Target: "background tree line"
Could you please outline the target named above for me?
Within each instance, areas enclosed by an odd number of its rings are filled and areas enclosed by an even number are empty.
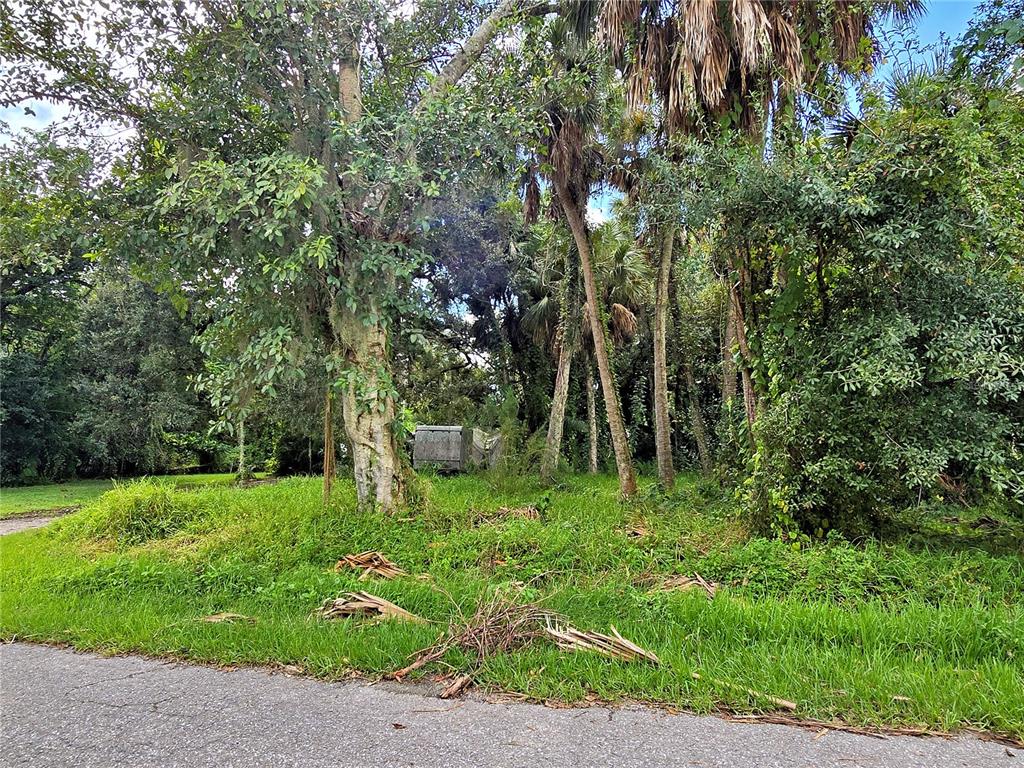
[[[623,496],[635,494],[637,465],[670,490],[677,469],[693,469],[737,485],[760,525],[788,538],[878,527],[887,512],[940,498],[1024,501],[1024,292],[1022,284],[1021,4],[986,2],[958,46],[927,68],[899,71],[885,88],[866,77],[881,56],[880,24],[919,13],[916,2],[421,3],[411,10],[376,2],[125,4],[98,18],[74,0],[27,4],[3,28],[9,65],[3,103],[39,97],[77,104],[77,141],[41,134],[4,146],[4,482],[82,473],[134,473],[238,461],[227,446],[247,435],[249,461],[283,471],[323,471],[328,498],[336,453],[354,474],[361,503],[392,509],[404,501],[413,483],[403,445],[416,421],[500,427],[508,445],[502,471],[556,479],[560,470],[617,470]],[[131,136],[115,147],[81,140],[109,122],[127,126]],[[611,219],[598,225],[586,213],[597,198],[611,203]],[[106,46],[64,20],[93,17]],[[850,88],[857,89],[858,115],[845,109]],[[127,50],[140,65],[118,67]]]

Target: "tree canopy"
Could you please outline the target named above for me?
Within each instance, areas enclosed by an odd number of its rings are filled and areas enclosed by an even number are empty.
[[[654,470],[665,492],[683,467],[737,487],[757,525],[787,539],[877,529],[887,514],[936,500],[991,498],[1024,509],[1024,98],[1020,87],[1022,31],[1019,2],[983,2],[962,37],[925,64],[872,76],[886,54],[886,25],[917,18],[919,3],[840,0],[818,3],[725,2],[372,0],[50,1],[4,2],[0,28],[0,106],[60,103],[71,114],[49,130],[9,133],[0,151],[4,483],[217,466],[323,473],[325,504],[339,463],[352,475],[360,504],[393,513],[418,499],[406,445],[417,423],[455,423],[501,430],[506,450],[498,472],[538,474],[552,484],[563,470],[616,470],[623,497],[637,493],[636,476]]]

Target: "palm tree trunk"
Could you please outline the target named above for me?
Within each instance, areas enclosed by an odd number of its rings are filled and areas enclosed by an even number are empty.
[[[553,477],[558,467],[566,407],[568,397],[573,349],[564,332],[560,328],[560,351],[555,383],[555,388],[550,411],[547,434],[540,472],[542,480],[549,482]]]
[[[662,244],[656,290],[653,336],[655,443],[659,482],[664,490],[670,490],[674,484],[674,472],[672,456],[667,367],[667,338],[669,321],[670,279],[673,245],[676,233],[674,226],[668,224],[662,234]]]
[[[592,475],[598,472],[598,430],[596,410],[596,400],[594,390],[594,383],[592,366],[588,361],[586,368],[587,405],[589,446],[589,471]]]
[[[691,425],[697,446],[701,468],[704,473],[709,473],[712,467],[711,456],[708,443],[708,438],[700,406],[699,391],[695,379],[692,365],[689,359],[685,359],[683,365],[688,394]]]
[[[555,183],[560,201],[580,256],[588,312],[597,364],[615,456],[621,495],[627,498],[636,494],[636,481],[624,421],[622,416],[606,344],[605,334],[597,299],[597,289],[592,267],[589,237],[581,212],[574,202],[563,179],[556,174]]]

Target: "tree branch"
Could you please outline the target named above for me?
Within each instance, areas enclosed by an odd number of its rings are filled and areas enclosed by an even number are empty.
[[[416,105],[415,111],[419,111],[448,88],[454,86],[477,60],[497,33],[500,22],[518,11],[528,15],[546,14],[552,11],[553,5],[547,2],[535,2],[522,7],[522,0],[502,0],[486,19],[480,24],[466,42],[461,51],[449,60]]]

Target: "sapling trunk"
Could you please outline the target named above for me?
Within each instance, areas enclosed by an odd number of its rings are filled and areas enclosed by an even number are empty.
[[[653,335],[653,344],[655,443],[659,482],[663,489],[670,490],[674,484],[675,475],[672,458],[671,435],[671,421],[669,411],[667,360],[667,338],[669,321],[670,279],[675,228],[668,224],[663,231],[656,290]]]
[[[574,349],[565,332],[560,332],[560,345],[558,365],[548,424],[548,429],[540,471],[541,477],[546,483],[552,479],[558,467],[570,381],[571,364]]]

